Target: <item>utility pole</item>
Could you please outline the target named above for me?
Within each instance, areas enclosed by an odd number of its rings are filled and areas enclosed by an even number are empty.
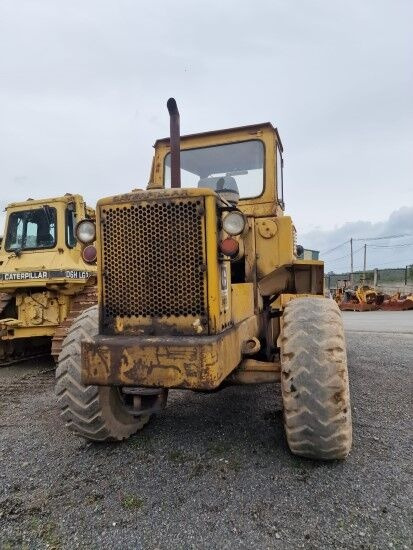
[[[350,239],[350,243],[351,261],[351,272],[350,279],[352,285],[353,283],[353,238]]]
[[[366,252],[367,244],[364,244],[364,265],[363,263],[364,279],[366,275]]]

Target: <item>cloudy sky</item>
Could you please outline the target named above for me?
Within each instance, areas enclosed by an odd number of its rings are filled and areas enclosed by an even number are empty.
[[[169,133],[165,100],[171,95],[178,99],[183,134],[270,120],[279,128],[285,149],[285,180],[287,209],[307,245],[315,248],[340,242],[343,226],[352,232],[368,228],[379,233],[386,224],[398,219],[401,207],[413,207],[413,41],[412,37],[413,3],[409,0],[349,0],[341,3],[328,0],[219,0],[182,0],[153,2],[128,0],[0,0],[0,206],[14,200],[73,192],[83,193],[91,205],[100,197],[147,183],[154,140]],[[411,214],[409,232],[413,233]]]

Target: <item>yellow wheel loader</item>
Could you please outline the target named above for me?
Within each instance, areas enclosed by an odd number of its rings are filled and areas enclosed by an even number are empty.
[[[286,438],[293,454],[319,459],[342,459],[351,451],[352,429],[346,351],[341,314],[335,301],[323,297],[323,261],[297,259],[296,231],[290,217],[284,214],[282,144],[277,130],[269,123],[179,137],[179,113],[174,98],[168,101],[171,129],[170,138],[157,140],[148,188],[102,199],[97,204],[96,223],[98,258],[98,305],[88,309],[73,323],[64,342],[56,373],[58,402],[67,428],[92,441],[121,440],[139,431],[166,403],[168,391],[176,388],[202,392],[216,391],[229,385],[281,382]]]
[[[0,366],[32,357],[52,353],[56,360],[64,338],[72,321],[85,309],[96,303],[96,259],[94,210],[86,206],[81,195],[67,194],[61,197],[12,203],[6,207],[6,226],[0,250]]]

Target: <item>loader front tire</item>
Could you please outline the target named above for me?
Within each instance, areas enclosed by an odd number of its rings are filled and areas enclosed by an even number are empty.
[[[345,340],[341,314],[336,303],[332,299],[320,298],[295,298],[286,305],[282,319],[281,340],[281,384],[284,408],[284,423],[287,442],[292,453],[305,457],[324,460],[345,458],[351,449],[352,433],[351,412]]]
[[[119,441],[127,438],[143,427],[149,421],[149,416],[133,416],[127,412],[120,390],[116,387],[111,387],[83,385],[81,381],[81,341],[90,341],[98,332],[98,310],[96,305],[87,309],[75,320],[63,342],[56,371],[56,392],[58,405],[61,410],[61,416],[65,422],[67,428],[76,434],[92,441]]]

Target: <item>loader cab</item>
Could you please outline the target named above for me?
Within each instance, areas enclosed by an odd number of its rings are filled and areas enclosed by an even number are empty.
[[[283,166],[282,154],[283,148],[277,129],[269,123],[260,124],[192,135],[182,136],[180,141],[181,183],[182,188],[208,188],[213,190],[221,197],[237,207],[246,214],[282,216],[284,207],[282,170]],[[171,188],[171,155],[169,137],[157,141],[154,146],[155,152],[150,181],[147,189]]]
[[[217,196],[218,228],[219,248],[223,258],[231,261],[227,279],[240,284],[254,282],[257,278],[261,280],[281,266],[290,266],[297,258],[296,231],[290,217],[284,214],[283,163],[283,148],[278,131],[270,122],[185,136],[180,136],[180,176],[181,192],[200,192],[204,189],[212,189]],[[157,189],[167,189],[172,187],[172,160],[171,139],[159,139],[154,145],[155,151],[148,190]],[[238,232],[225,229],[231,211],[231,222],[236,225],[235,210],[244,216],[244,229]],[[283,287],[294,286],[291,282],[287,285],[287,273],[275,284],[271,283],[264,293],[275,294]],[[263,309],[262,294],[254,285],[255,305],[258,310]]]

